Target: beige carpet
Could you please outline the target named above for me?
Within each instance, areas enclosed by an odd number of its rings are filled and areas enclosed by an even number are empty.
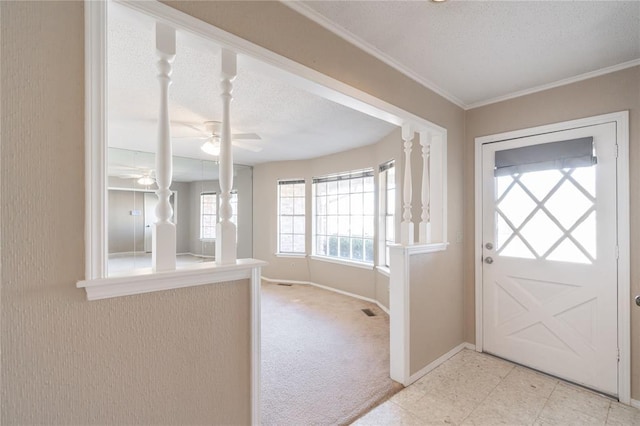
[[[285,286],[263,282],[262,290],[262,424],[267,425],[325,425],[348,424],[372,407],[399,391],[403,387],[389,378],[389,317],[380,308],[373,304],[307,285]],[[370,309],[376,316],[367,316],[361,309]]]

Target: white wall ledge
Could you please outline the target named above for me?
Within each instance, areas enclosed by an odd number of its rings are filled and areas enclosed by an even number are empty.
[[[307,257],[306,253],[282,253],[278,252],[274,254],[276,257],[287,258],[305,258]]]
[[[393,250],[403,250],[406,254],[411,255],[423,254],[428,253],[441,251],[445,251],[450,243],[447,242],[440,243],[418,244],[407,245],[397,244],[389,244],[388,247]]]
[[[225,282],[251,278],[253,271],[267,265],[264,261],[256,259],[239,259],[233,264],[220,265],[210,262],[191,265],[171,271],[163,272],[154,272],[149,268],[140,269],[126,275],[120,275],[97,279],[79,281],[76,287],[85,289],[87,294],[87,300],[97,300],[173,289]]]

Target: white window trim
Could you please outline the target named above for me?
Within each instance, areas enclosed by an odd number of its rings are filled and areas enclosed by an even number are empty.
[[[306,186],[306,178],[292,178],[290,179],[277,179],[277,210],[276,221],[277,219],[276,228],[276,256],[281,257],[306,257],[307,253],[306,245],[307,233],[306,235],[307,225],[307,218],[306,203],[307,199]],[[280,249],[280,182],[295,182],[300,180],[305,186],[305,194],[304,198],[305,202],[305,212],[304,216],[305,220],[305,253],[293,252],[282,252]]]
[[[386,224],[387,212],[387,198],[388,192],[387,188],[388,178],[388,172],[391,168],[395,169],[394,174],[397,170],[394,158],[379,165],[377,174],[378,186],[378,209],[377,213],[378,217],[378,234],[376,240],[378,244],[378,250],[376,262],[377,266],[389,270],[390,259],[387,259],[386,253],[387,245],[387,228]],[[396,185],[394,189],[396,202],[393,214],[394,220],[394,227],[397,220],[398,193],[397,176],[395,176],[396,181]],[[381,172],[380,167],[388,164],[392,164],[392,166],[387,168]],[[385,173],[384,185],[380,180],[382,173]],[[394,228],[394,235],[396,234]]]
[[[204,242],[216,242],[216,237],[202,238],[202,231],[203,226],[202,222],[203,220],[202,203],[202,195],[215,195],[215,205],[216,213],[215,215],[217,223],[218,211],[218,196],[217,192],[213,191],[204,191],[200,193],[200,199],[199,222],[199,241]]]
[[[317,249],[316,242],[317,235],[316,228],[316,220],[317,216],[316,211],[316,187],[314,181],[315,177],[312,180],[312,238],[313,243],[310,258],[317,258],[318,260],[335,259],[339,261],[339,263],[351,264],[355,266],[364,265],[372,270],[376,263],[376,252],[375,254],[377,238],[376,216],[378,213],[378,209],[376,209],[377,194],[376,193],[378,186],[376,185],[375,178],[377,175],[372,168],[363,168],[365,169],[360,169],[325,175],[317,177],[317,179],[329,178],[334,176],[349,175],[354,173],[371,171],[372,173],[374,188],[372,192],[374,199],[374,224],[374,233],[373,237],[369,238],[362,237],[363,243],[363,252],[365,249],[364,244],[364,240],[371,240],[374,247],[373,259],[371,262],[363,261],[359,261],[351,259],[347,259],[337,256],[323,255],[317,254],[316,249]]]

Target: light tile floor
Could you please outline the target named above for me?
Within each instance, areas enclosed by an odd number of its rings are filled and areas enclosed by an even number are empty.
[[[418,381],[400,392],[356,421],[353,425],[428,425],[433,424],[470,425],[640,425],[640,410],[619,403],[600,395],[495,357],[470,350],[463,350]]]

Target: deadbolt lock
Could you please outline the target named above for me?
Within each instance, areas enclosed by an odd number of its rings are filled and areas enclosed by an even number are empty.
[[[640,295],[637,295],[635,298],[635,302],[637,306],[640,306]]]
[[[494,247],[492,243],[490,242],[489,242],[485,244],[485,248],[488,250],[492,250]]]

